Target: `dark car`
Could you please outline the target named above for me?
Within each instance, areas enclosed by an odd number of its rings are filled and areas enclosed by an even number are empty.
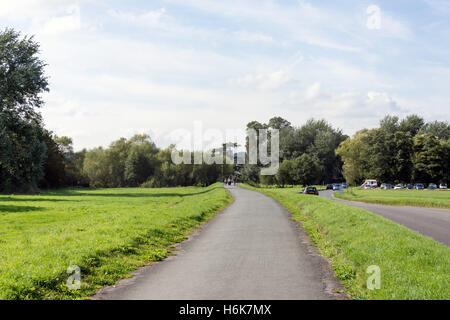
[[[424,189],[424,185],[419,183],[414,185],[415,189],[419,190],[423,190]]]
[[[342,183],[342,187],[345,189],[349,187],[348,186],[347,183]]]
[[[332,190],[333,189],[333,185],[331,184],[327,184],[326,186],[326,190]]]
[[[432,190],[437,189],[437,185],[433,183],[431,183],[429,184],[427,189]]]
[[[306,187],[303,193],[306,194],[319,195],[319,193],[316,187],[313,187],[310,186]]]
[[[405,187],[409,190],[415,189],[413,188],[415,187],[411,184],[409,184]]]

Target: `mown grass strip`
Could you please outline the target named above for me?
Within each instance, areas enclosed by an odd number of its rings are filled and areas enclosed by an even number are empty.
[[[286,207],[293,215],[293,219],[301,222],[312,241],[318,248],[322,255],[330,259],[337,278],[342,282],[353,299],[450,299],[450,250],[447,246],[373,213],[320,197],[300,194],[296,189],[272,189],[256,188],[246,185],[242,186],[248,189],[261,192],[274,198]],[[367,280],[370,275],[365,272],[370,265],[378,265],[381,270],[381,289],[369,290],[367,286]]]
[[[169,254],[171,245],[181,241],[194,229],[214,216],[232,201],[231,195],[219,184],[205,188],[190,187],[184,188],[143,189],[139,188],[84,190],[68,189],[31,196],[22,195],[10,196],[0,196],[0,299],[87,299],[103,286],[114,284],[118,279],[129,276],[129,273],[139,267],[162,259]],[[71,264],[81,267],[82,283],[81,290],[70,290],[65,283],[68,277],[66,270]]]
[[[378,204],[398,206],[405,206],[426,207],[433,208],[450,209],[450,190],[379,190],[381,189],[373,190],[362,190],[358,188],[352,188],[345,191],[341,196],[339,192],[334,193],[336,197],[347,200]]]

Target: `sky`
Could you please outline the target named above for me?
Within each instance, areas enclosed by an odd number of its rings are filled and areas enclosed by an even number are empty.
[[[73,138],[75,150],[109,145],[112,141],[139,133],[146,133],[162,148],[173,142],[185,148],[200,126],[202,135],[207,130],[224,133],[235,130],[243,130],[249,121],[267,122],[272,116],[281,116],[298,127],[311,118],[324,119],[350,136],[362,128],[374,128],[387,113],[402,118],[415,112],[429,121],[450,121],[450,1],[442,0],[353,1],[253,0],[246,1],[186,0],[119,1],[115,0],[0,0],[0,29],[10,27],[32,36],[41,46],[40,56],[47,64],[46,73],[49,78],[50,92],[43,94],[45,105],[41,110],[47,128],[61,136],[65,135]],[[242,135],[236,134],[238,142],[242,142]],[[210,141],[218,143],[218,136]]]

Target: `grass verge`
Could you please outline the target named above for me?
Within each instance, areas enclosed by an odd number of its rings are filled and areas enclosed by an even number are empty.
[[[447,246],[373,213],[324,198],[300,194],[296,189],[274,189],[256,188],[246,185],[242,186],[248,189],[261,192],[274,198],[287,208],[293,215],[293,219],[299,221],[321,253],[331,261],[337,279],[341,281],[353,299],[393,299],[397,300],[412,299],[450,299],[450,250]],[[367,280],[370,275],[365,272],[370,265],[378,265],[381,270],[381,289],[367,290]]]
[[[363,202],[386,205],[405,206],[427,207],[432,208],[450,209],[450,190],[383,190],[379,189],[373,190],[362,190],[358,188],[353,188],[346,190],[341,196],[338,191],[335,193],[335,197],[347,200]]]
[[[0,196],[0,299],[83,299],[88,298],[103,286],[113,284],[119,279],[129,276],[130,272],[141,266],[160,260],[170,254],[171,245],[181,241],[198,226],[210,219],[232,201],[231,195],[218,183],[207,188],[188,187],[179,188],[144,189],[138,188],[82,190],[67,189],[36,195]],[[81,268],[82,284],[80,290],[69,290],[66,284],[68,277],[67,268],[74,264]]]

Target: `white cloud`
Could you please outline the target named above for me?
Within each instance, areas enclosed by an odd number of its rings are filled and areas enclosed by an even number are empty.
[[[108,10],[108,14],[112,17],[122,22],[136,24],[136,23],[145,26],[160,26],[163,20],[166,16],[166,8],[161,8],[157,10],[152,10],[142,13],[127,12],[113,9]]]
[[[381,26],[380,33],[382,36],[396,38],[404,40],[408,40],[413,37],[413,33],[408,25],[400,20],[393,17],[386,13],[382,12],[381,15]]]
[[[316,98],[319,94],[321,85],[320,82],[317,82],[307,87],[305,92],[305,96],[308,100]]]
[[[442,15],[449,15],[450,13],[450,2],[447,0],[424,0],[424,2],[430,6],[434,12],[435,14]]]
[[[260,90],[272,90],[277,89],[288,83],[292,80],[292,75],[288,72],[284,70],[278,70],[278,71],[262,74],[248,74],[242,77],[232,80],[232,84],[233,83],[243,88],[256,88]]]
[[[0,16],[8,17],[8,19],[29,21],[30,19],[37,20],[45,19],[59,15],[72,12],[74,7],[78,7],[82,1],[78,0],[2,0],[0,3]]]
[[[237,39],[244,41],[255,42],[271,43],[274,41],[272,37],[271,36],[260,33],[253,33],[246,31],[243,30],[241,31],[234,32],[234,36],[235,35]]]
[[[71,9],[74,11],[71,15],[60,16],[52,18],[46,22],[44,24],[40,31],[43,35],[58,35],[66,32],[80,30],[81,28],[81,22],[80,11],[79,7],[75,7]]]

